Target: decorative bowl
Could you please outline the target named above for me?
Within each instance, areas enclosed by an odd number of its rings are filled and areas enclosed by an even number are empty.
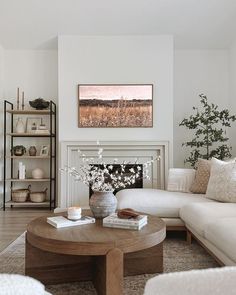
[[[36,169],[32,170],[32,178],[35,179],[42,179],[44,176],[44,171],[43,170],[39,168],[34,168]]]
[[[36,109],[37,110],[43,110],[48,108],[49,106],[49,101],[46,101],[42,98],[38,98],[32,101],[29,101],[30,106]]]

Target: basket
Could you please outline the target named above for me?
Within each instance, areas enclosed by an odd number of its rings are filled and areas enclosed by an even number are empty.
[[[30,186],[31,188],[30,184],[27,189],[16,189],[11,191],[11,198],[13,202],[21,203],[26,202],[30,192]]]
[[[41,203],[45,201],[46,199],[46,195],[47,189],[43,190],[45,191],[39,192],[30,192],[30,201],[36,203]]]

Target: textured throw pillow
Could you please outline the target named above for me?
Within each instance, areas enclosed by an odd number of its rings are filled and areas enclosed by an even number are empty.
[[[210,176],[211,166],[211,161],[209,160],[202,159],[198,159],[197,166],[196,175],[191,187],[190,190],[193,193],[201,194],[205,194],[206,192]]]
[[[236,162],[226,162],[218,160],[214,158],[212,158],[211,169],[211,173],[207,189],[206,196],[207,198],[212,199],[219,201],[224,202],[236,203]]]
[[[190,187],[194,179],[195,175],[195,170],[193,169],[186,169],[176,168],[172,168],[170,169],[169,170],[168,183],[167,190],[169,191],[184,192],[189,193],[190,191]]]

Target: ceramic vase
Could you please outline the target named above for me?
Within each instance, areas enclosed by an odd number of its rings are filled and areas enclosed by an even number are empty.
[[[24,123],[21,118],[18,118],[16,125],[16,133],[24,133],[25,131],[25,127]]]
[[[42,179],[44,176],[44,171],[42,169],[38,168],[37,168],[33,170],[32,171],[32,178],[37,179]]]
[[[95,218],[100,219],[105,217],[108,216],[116,211],[117,204],[117,200],[113,192],[109,191],[94,191],[89,201],[89,205],[92,212]]]
[[[36,156],[37,150],[35,146],[30,146],[29,151],[29,155],[32,156]]]

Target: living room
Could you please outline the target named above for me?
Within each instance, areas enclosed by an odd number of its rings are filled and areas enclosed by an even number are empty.
[[[0,0],[0,197],[0,294],[102,294],[111,295],[128,294],[234,294],[236,273],[235,197],[236,119],[236,44],[235,29],[236,4],[234,0],[198,1],[189,0],[91,1],[10,1]],[[60,216],[75,224],[62,229],[54,228],[47,218]],[[118,223],[124,228],[111,228],[106,218],[115,212]],[[144,221],[141,226],[137,221],[142,217]]]

